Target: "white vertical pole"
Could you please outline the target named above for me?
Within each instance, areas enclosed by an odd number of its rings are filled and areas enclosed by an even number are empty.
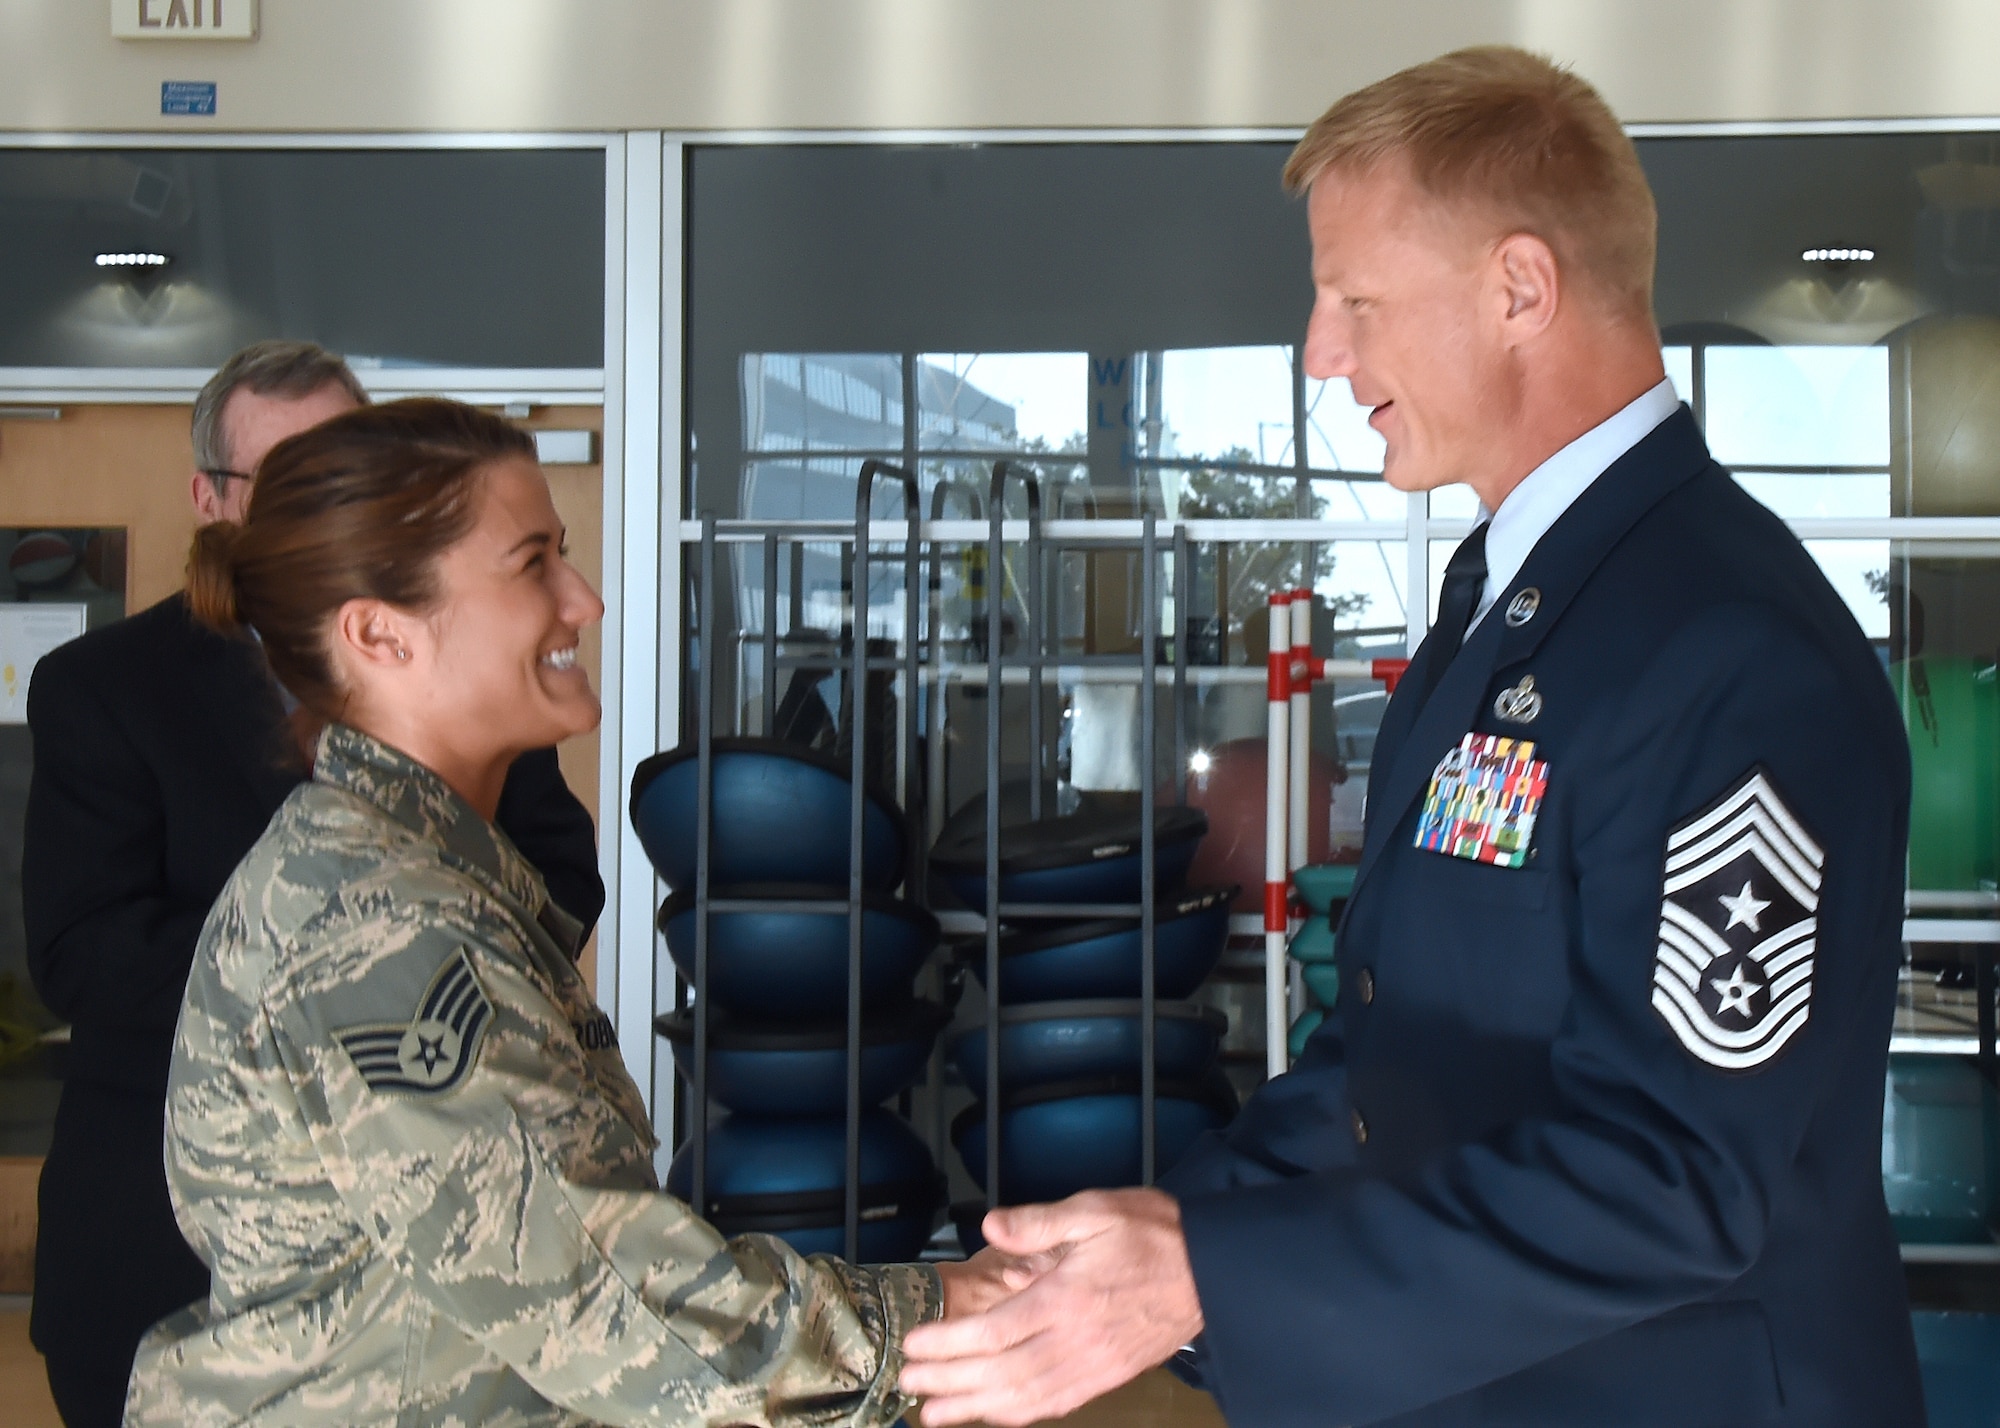
[[[1265,1008],[1267,1031],[1267,1076],[1274,1078],[1288,1070],[1286,934],[1288,930],[1288,778],[1291,762],[1290,711],[1290,630],[1292,591],[1273,592],[1268,603],[1268,702],[1264,917],[1266,962],[1265,973]]]
[[[665,631],[679,629],[680,548],[662,544],[663,522],[679,510],[679,467],[664,438],[670,426],[678,446],[680,244],[678,146],[671,193],[667,191],[665,136],[657,131],[627,134],[622,171],[614,177],[624,188],[621,280],[623,291],[620,469],[606,478],[606,662],[618,666],[616,689],[607,681],[606,741],[616,743],[617,771],[612,800],[601,811],[601,837],[617,840],[617,882],[605,921],[615,932],[616,975],[610,1008],[625,1061],[649,1102],[665,1159],[672,1144],[671,1097],[660,1097],[652,1025],[656,999],[655,911],[658,883],[626,815],[626,793],[638,762],[660,748],[663,717],[678,721],[678,659],[661,660]]]
[[[624,389],[626,189],[626,139],[622,133],[607,137],[605,158],[604,351],[604,394],[601,503],[602,546],[601,591],[607,607],[601,630],[599,691],[601,699],[597,809],[600,872],[606,889],[606,906],[598,925],[594,995],[600,1007],[616,1009],[619,984],[619,894],[622,851],[623,751],[620,737],[622,601],[613,598],[622,581],[622,486],[625,467],[625,396]]]

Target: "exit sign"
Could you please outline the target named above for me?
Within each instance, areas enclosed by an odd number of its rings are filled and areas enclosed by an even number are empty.
[[[182,39],[251,40],[257,36],[257,0],[111,0],[112,35],[120,39]]]

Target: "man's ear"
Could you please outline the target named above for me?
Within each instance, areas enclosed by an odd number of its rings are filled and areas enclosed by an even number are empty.
[[[1563,295],[1560,270],[1555,254],[1546,241],[1529,233],[1514,233],[1502,239],[1492,252],[1492,270],[1501,308],[1502,329],[1508,345],[1519,345],[1536,337],[1554,321]]]
[[[200,524],[210,524],[222,518],[222,499],[214,480],[203,471],[195,471],[191,478],[190,497]]]

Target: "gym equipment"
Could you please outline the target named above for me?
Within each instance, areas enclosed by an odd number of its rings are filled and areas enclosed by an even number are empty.
[[[1084,998],[1137,997],[1142,989],[1142,930],[1138,918],[1084,920],[1033,925],[1006,934],[1001,941],[1001,1002],[1005,1005]],[[1158,907],[1155,920],[1156,996],[1176,1001],[1191,995],[1212,972],[1227,945],[1229,912],[1236,888],[1188,889]],[[985,968],[981,958],[969,958],[973,972],[984,984]]]
[[[1974,890],[1995,886],[2000,848],[2000,692],[1992,665],[1968,658],[1923,656],[1891,665],[1890,677],[1901,698],[1910,744],[1912,771],[1912,799],[1908,860],[1910,886],[1917,889]]]
[[[1024,903],[1134,903],[1142,897],[1141,815],[1135,810],[1094,806],[1065,817],[1048,818],[1000,829],[1000,900]],[[987,905],[984,828],[954,821],[932,846],[932,867],[967,906],[980,909]],[[1208,827],[1207,817],[1195,808],[1165,806],[1155,809],[1155,881],[1161,891],[1179,886]]]
[[[1046,1002],[1004,1007],[1001,1012],[1000,1061],[1002,1086],[1008,1089],[1129,1074],[1136,1076],[1142,1064],[1140,1002],[1128,999]],[[1157,1004],[1154,1055],[1156,1071],[1162,1080],[1194,1082],[1210,1068],[1228,1023],[1224,1014],[1214,1008],[1182,1002]],[[987,1085],[986,1026],[976,1026],[954,1037],[949,1054],[975,1096],[984,1099]]]
[[[761,737],[735,736],[714,738],[710,886],[779,882],[848,886],[851,772],[834,759],[803,747]],[[643,848],[663,880],[677,891],[694,886],[697,837],[697,746],[687,744],[644,760],[634,774],[629,813]],[[887,890],[901,878],[906,844],[901,811],[888,795],[870,788],[863,803],[863,883],[868,888]]]
[[[1260,738],[1233,739],[1207,749],[1202,771],[1188,774],[1188,801],[1208,814],[1211,830],[1189,871],[1190,878],[1203,883],[1240,885],[1237,911],[1249,913],[1261,909],[1265,876],[1264,852],[1269,798],[1266,740]],[[1334,785],[1339,771],[1335,760],[1322,752],[1313,754],[1307,769],[1309,856],[1323,860],[1330,850],[1330,824]]]
[[[1301,973],[1308,991],[1320,1007],[1331,1010],[1337,999],[1339,984],[1339,974],[1337,966],[1330,962],[1314,962],[1302,964]]]
[[[1314,863],[1293,869],[1291,875],[1292,884],[1299,898],[1310,912],[1320,917],[1328,917],[1334,902],[1345,900],[1351,896],[1359,869],[1357,864]]]
[[[726,1235],[765,1231],[784,1239],[802,1254],[842,1254],[844,1123],[843,1117],[770,1118],[736,1114],[716,1119],[707,1128],[706,1198],[697,1211]],[[860,1114],[859,1260],[870,1263],[914,1261],[928,1239],[944,1196],[944,1181],[924,1143],[906,1124],[885,1110],[870,1107]],[[693,1187],[690,1146],[682,1145],[666,1175],[668,1191],[687,1200]]]
[[[740,1017],[785,1020],[837,1017],[846,1005],[850,930],[846,911],[805,911],[784,908],[786,901],[846,903],[846,888],[791,884],[752,884],[714,889],[714,897],[726,901],[772,903],[776,906],[712,910],[708,948],[709,992],[716,1006]],[[864,1011],[871,1012],[910,996],[914,976],[938,943],[939,923],[930,913],[881,892],[867,890],[862,897],[862,971]],[[676,966],[691,984],[695,974],[695,894],[691,888],[672,895],[661,908],[658,923]]]
[[[709,1019],[707,1094],[728,1110],[766,1116],[840,1115],[845,1105],[846,1030],[841,1023],[803,1027],[778,1023],[745,1021],[712,1008]],[[862,1033],[861,1104],[873,1106],[912,1085],[921,1075],[950,1012],[935,1002],[913,1001],[864,1021]],[[677,1068],[692,1081],[695,1017],[692,1010],[656,1017],[654,1030],[670,1043]]]
[[[1134,1185],[1141,1181],[1141,1106],[1137,1076],[1052,1084],[1004,1093],[1000,1099],[1001,1184],[1008,1203],[1053,1201],[1086,1189]],[[1158,1082],[1155,1110],[1157,1167],[1164,1174],[1203,1132],[1226,1124],[1238,1107],[1227,1079],[1217,1072],[1199,1082]],[[977,1103],[954,1118],[950,1138],[974,1181],[985,1186],[987,1162],[983,1106]]]
[[[1991,516],[2000,513],[2000,321],[1984,316],[1940,315],[1913,321],[1889,338],[1892,392],[1908,395],[1908,402],[1891,401],[1892,514],[1900,516]]]

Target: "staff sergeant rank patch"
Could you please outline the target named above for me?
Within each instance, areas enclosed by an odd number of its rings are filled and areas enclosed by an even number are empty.
[[[439,1094],[457,1085],[474,1060],[493,1009],[476,978],[468,957],[462,947],[444,964],[428,986],[410,1023],[401,1025],[367,1026],[336,1032],[336,1037],[371,1090]]]
[[[1688,1051],[1709,1065],[1735,1072],[1752,1071],[1772,1060],[1807,1022],[1810,1010],[1823,851],[1791,814],[1761,769],[1754,769],[1717,802],[1668,833],[1661,918],[1651,1004]]]

